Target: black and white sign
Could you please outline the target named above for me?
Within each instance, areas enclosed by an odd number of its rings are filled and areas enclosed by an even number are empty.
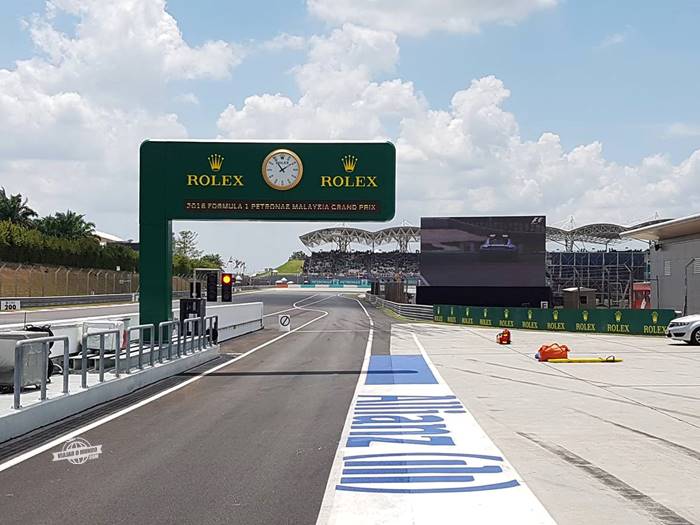
[[[2,300],[0,303],[0,311],[7,312],[16,311],[20,310],[20,300]]]
[[[291,319],[290,315],[286,314],[282,314],[278,316],[278,327],[280,331],[290,331]]]

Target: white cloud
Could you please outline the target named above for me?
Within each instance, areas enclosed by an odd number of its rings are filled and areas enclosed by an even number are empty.
[[[0,142],[0,179],[8,191],[24,193],[42,214],[68,208],[84,212],[101,227],[133,238],[137,225],[138,145],[147,137],[186,138],[187,132],[176,116],[157,110],[169,81],[202,78],[224,78],[243,56],[237,47],[221,41],[209,41],[196,48],[184,41],[176,22],[165,10],[165,0],[124,0],[117,2],[103,2],[99,0],[54,0],[46,3],[45,13],[32,16],[25,24],[38,55],[28,60],[18,61],[12,69],[0,69],[0,127],[8,131]],[[75,21],[74,29],[68,32],[60,31],[56,24],[60,13],[63,26],[67,18]],[[197,101],[192,93],[183,96],[191,103]]]
[[[480,26],[491,23],[512,24],[523,19],[533,12],[557,6],[558,0],[502,0],[494,1],[472,0],[385,0],[381,2],[374,0],[307,0],[308,9],[314,15],[331,23],[338,24],[349,22],[384,30],[415,35],[421,35],[434,31],[445,31],[457,33],[471,33],[479,31]]]
[[[372,80],[373,76],[393,70],[398,59],[398,47],[394,33],[362,28],[346,23],[342,28],[333,31],[326,37],[312,37],[309,42],[308,61],[294,70],[295,78],[304,95],[296,102],[280,94],[265,94],[248,97],[240,109],[231,104],[221,115],[217,124],[224,136],[244,138],[279,138],[283,137],[299,139],[316,138],[386,138],[383,119],[410,115],[420,111],[424,105],[423,98],[416,94],[412,83],[395,80],[379,82]]]
[[[664,134],[668,137],[676,138],[678,137],[683,138],[687,138],[700,137],[700,125],[696,124],[687,123],[679,122],[670,124],[666,129]]]
[[[502,107],[511,94],[500,79],[490,76],[472,81],[468,87],[455,93],[448,109],[432,108],[411,83],[401,79],[380,81],[376,79],[392,71],[398,59],[398,50],[393,33],[345,25],[327,36],[312,38],[307,62],[295,70],[301,95],[297,101],[281,94],[254,95],[246,99],[241,109],[230,105],[219,117],[219,128],[224,136],[251,138],[360,139],[388,138],[396,142],[398,154],[398,217],[416,221],[424,215],[545,213],[553,220],[574,215],[579,222],[607,220],[623,223],[657,210],[668,216],[686,214],[688,203],[700,200],[700,149],[678,165],[661,155],[651,155],[635,165],[622,165],[605,158],[600,141],[566,150],[556,133],[543,133],[536,141],[522,138],[516,117]]]
[[[265,50],[272,51],[276,51],[285,49],[298,50],[304,49],[307,44],[306,38],[296,35],[291,35],[286,33],[282,33],[269,40],[261,43],[260,47]]]
[[[189,92],[187,93],[183,93],[174,97],[174,100],[179,103],[195,105],[199,105],[200,103],[199,98],[193,93]]]
[[[627,37],[627,33],[615,33],[605,37],[597,46],[598,49],[602,49],[613,46],[618,45],[624,42]]]

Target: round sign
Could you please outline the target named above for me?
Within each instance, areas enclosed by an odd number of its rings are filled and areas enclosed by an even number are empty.
[[[281,317],[280,315],[279,321],[282,326],[287,326],[290,324],[290,320],[291,320],[289,315],[282,315]]]

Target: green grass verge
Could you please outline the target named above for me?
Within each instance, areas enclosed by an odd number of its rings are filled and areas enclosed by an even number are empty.
[[[297,274],[301,272],[303,268],[304,261],[299,259],[293,259],[288,261],[276,268],[277,272],[280,274]]]

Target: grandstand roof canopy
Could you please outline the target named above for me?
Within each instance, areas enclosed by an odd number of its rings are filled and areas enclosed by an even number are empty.
[[[409,242],[420,242],[420,227],[407,225],[386,228],[375,232],[351,227],[334,227],[317,230],[301,235],[300,240],[309,249],[326,244],[335,244],[339,250],[346,251],[352,243],[364,245],[373,248],[392,243],[398,243],[400,251],[407,251]],[[546,227],[546,241],[564,244],[568,250],[573,250],[574,243],[587,243],[608,245],[624,241],[620,234],[624,231],[634,230],[667,221],[667,219],[658,219],[631,226],[626,226],[609,223],[593,223],[568,230],[550,226]]]
[[[700,214],[696,214],[676,219],[652,223],[642,224],[628,228],[622,233],[622,237],[627,237],[642,240],[656,241],[688,235],[696,235],[700,234]]]
[[[327,228],[314,231],[301,235],[300,240],[306,247],[311,248],[325,244],[335,243],[341,251],[345,251],[351,243],[362,244],[373,248],[390,243],[398,243],[401,251],[406,251],[409,242],[420,242],[420,228],[411,225],[386,228],[375,232],[356,228],[342,227]]]

